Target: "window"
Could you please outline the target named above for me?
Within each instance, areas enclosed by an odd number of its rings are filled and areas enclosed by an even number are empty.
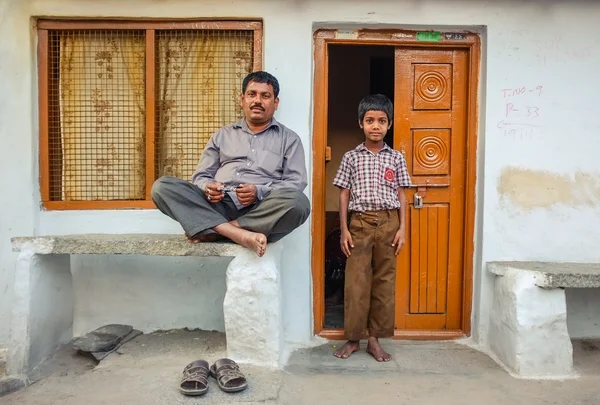
[[[239,103],[242,80],[250,72],[261,69],[262,53],[262,23],[254,21],[145,22],[141,21],[71,21],[39,20],[38,31],[41,195],[46,209],[86,209],[151,208],[150,190],[155,179],[163,175],[173,175],[187,180],[191,178],[206,143],[215,130],[240,118],[242,113]]]

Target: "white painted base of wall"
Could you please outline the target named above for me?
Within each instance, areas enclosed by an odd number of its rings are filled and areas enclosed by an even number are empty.
[[[573,350],[567,327],[566,299],[564,289],[543,289],[535,285],[536,275],[527,271],[510,269],[502,276],[496,276],[494,283],[494,295],[491,312],[490,326],[488,339],[491,350],[496,358],[516,377],[542,379],[554,379],[573,378]]]
[[[9,353],[7,367],[9,377],[26,377],[46,358],[58,347],[72,338],[73,307],[72,279],[70,269],[70,259],[68,255],[38,255],[26,250],[19,254],[16,267],[12,306]]]

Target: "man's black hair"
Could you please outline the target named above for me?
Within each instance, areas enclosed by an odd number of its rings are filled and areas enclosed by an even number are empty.
[[[364,98],[360,103],[358,108],[359,122],[362,123],[364,119],[365,114],[369,111],[382,111],[387,115],[388,121],[392,122],[393,118],[393,105],[389,98],[384,95],[380,94],[376,94],[374,95],[370,95]]]
[[[251,82],[261,83],[265,83],[272,86],[274,94],[274,98],[278,97],[280,89],[278,80],[272,75],[266,72],[262,71],[256,71],[258,72],[253,72],[247,75],[243,81],[242,92],[245,93],[248,85]]]

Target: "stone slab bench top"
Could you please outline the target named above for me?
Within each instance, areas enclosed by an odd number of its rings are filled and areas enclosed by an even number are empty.
[[[536,286],[543,288],[600,288],[600,263],[569,263],[547,262],[489,262],[487,265],[487,270],[492,273],[500,276],[504,276],[508,270],[521,270],[536,273]]]
[[[234,257],[240,254],[245,248],[231,242],[207,242],[192,244],[181,234],[83,234],[80,235],[17,237],[11,239],[13,251],[18,252],[27,250],[37,254],[67,254],[71,255],[88,254],[134,255],[169,256]]]

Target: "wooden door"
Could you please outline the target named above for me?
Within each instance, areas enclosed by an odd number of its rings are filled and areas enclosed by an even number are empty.
[[[396,330],[429,331],[460,331],[463,299],[463,259],[464,255],[466,162],[467,156],[468,50],[396,48],[395,57],[396,78],[395,87],[394,148],[404,153],[412,182],[416,187],[407,190],[407,242],[398,259],[396,298]],[[415,206],[415,193],[422,198],[422,207]]]

